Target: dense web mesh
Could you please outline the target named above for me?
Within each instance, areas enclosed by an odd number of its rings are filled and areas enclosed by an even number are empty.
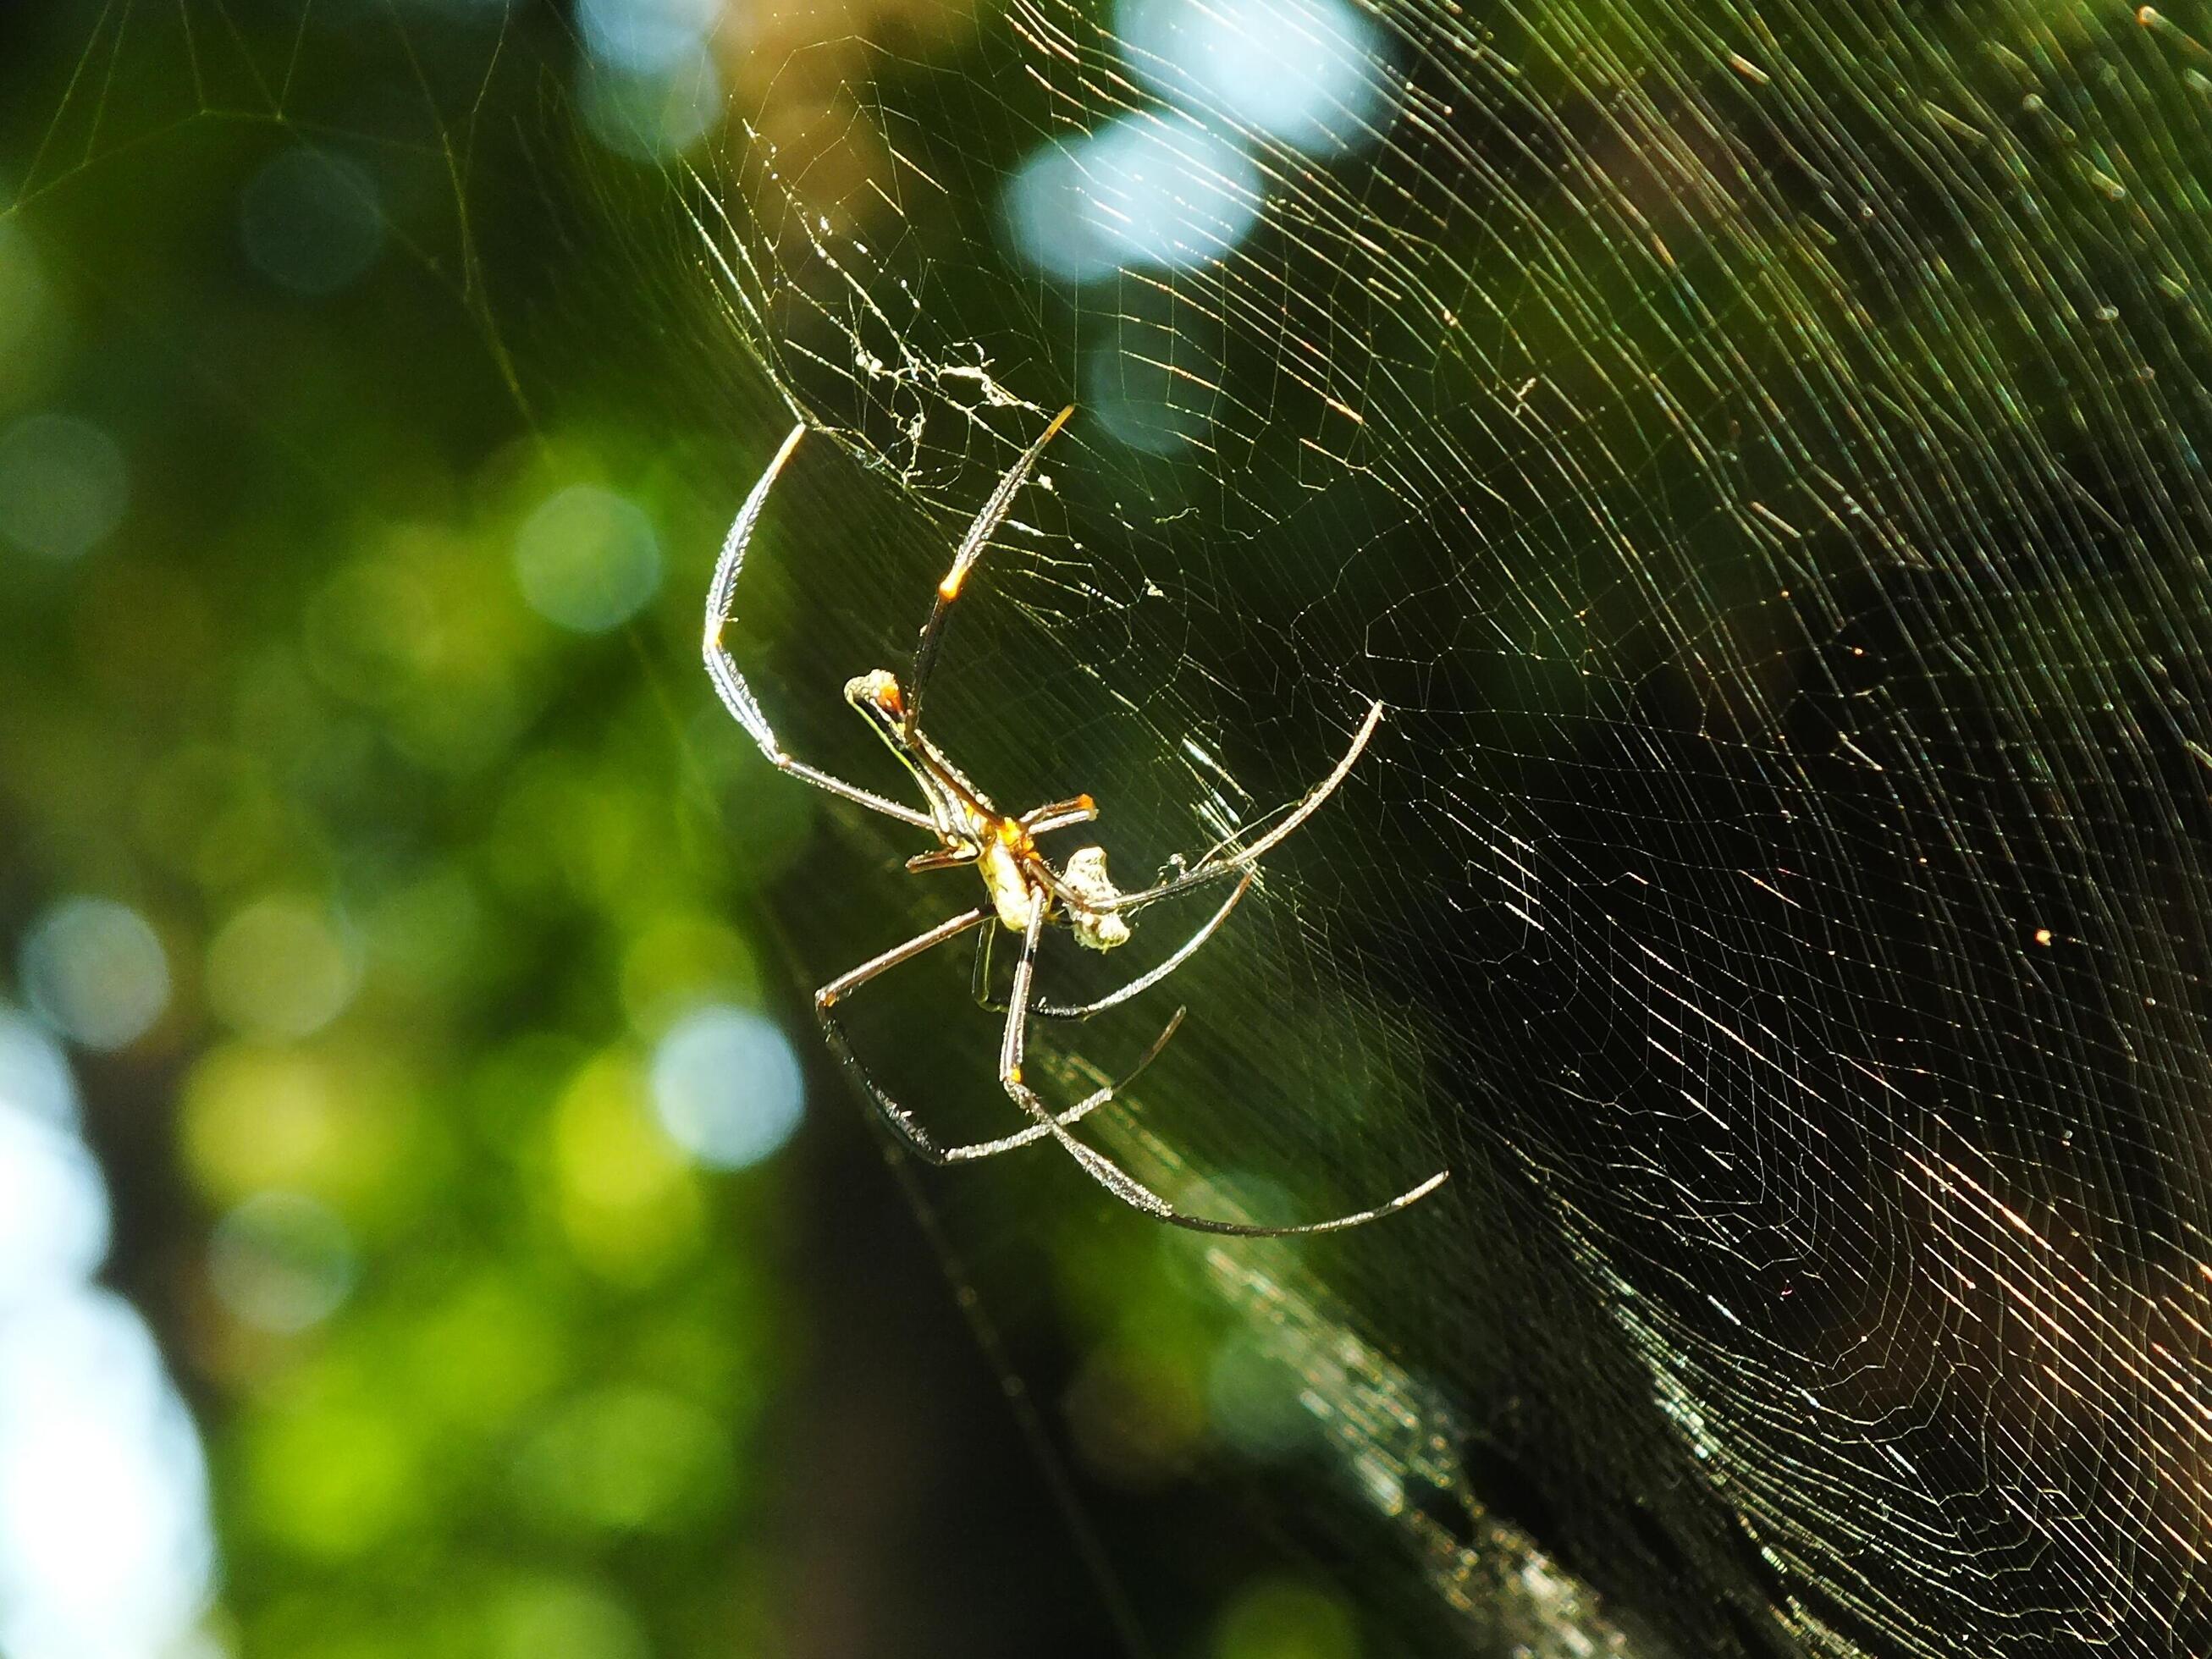
[[[1368,1563],[1412,1562],[1459,1644],[1489,1650],[1952,1656],[2203,1653],[2212,1283],[2203,964],[2212,769],[2205,569],[2208,228],[2201,180],[2212,18],[2100,4],[1395,3],[1028,0],[978,11],[854,4],[732,13],[714,37],[722,88],[641,216],[610,159],[565,156],[523,123],[491,175],[474,118],[501,77],[532,80],[556,50],[518,29],[421,72],[421,171],[458,202],[453,246],[418,249],[506,373],[576,335],[543,297],[480,292],[470,240],[486,192],[537,191],[637,270],[580,303],[650,319],[655,409],[696,434],[767,381],[817,431],[771,501],[730,637],[781,736],[802,757],[889,790],[897,779],[836,694],[848,674],[902,663],[961,523],[1063,402],[1077,404],[956,617],[931,712],[937,738],[1008,805],[1092,792],[1124,885],[1255,824],[1328,771],[1372,697],[1389,714],[1337,798],[1280,850],[1234,922],[1146,1006],[1040,1042],[1056,1085],[1077,1091],[1139,1054],[1178,1000],[1189,1019],[1139,1090],[1091,1127],[1178,1203],[1288,1220],[1376,1201],[1446,1164],[1453,1182],[1422,1208],[1331,1243],[1200,1246],[1193,1259],[1322,1425]],[[890,1088],[947,1132],[1004,1133],[993,1022],[969,1002],[966,960],[920,963],[855,999],[854,1037]],[[796,984],[814,985],[967,902],[969,889],[900,875],[897,827],[838,815],[784,909]],[[923,1184],[988,1302],[1039,1296],[1035,1229],[1109,1206],[1047,1148]],[[243,106],[301,125],[318,56],[235,76],[205,29],[169,43],[201,72],[180,120]],[[23,199],[167,128],[70,89]],[[732,511],[774,439],[697,441],[702,519]],[[744,748],[677,646],[666,696],[693,755]],[[1056,995],[1112,980],[1071,949],[1045,961]],[[1127,954],[1154,962],[1179,935],[1164,907]],[[1024,1226],[970,1194],[1022,1191]],[[88,88],[110,64],[106,33],[81,60]]]
[[[697,176],[692,209],[732,322],[797,404],[956,515],[1067,395],[1080,410],[975,603],[1019,612],[983,666],[969,636],[969,744],[1096,789],[1122,837],[1194,846],[1318,772],[1370,695],[1392,716],[1342,801],[1279,858],[1266,921],[1226,936],[1187,989],[1195,1018],[1150,1094],[1189,1158],[1377,1196],[1442,1149],[1458,1173],[1449,1205],[1368,1241],[1355,1303],[1376,1340],[1443,1380],[1483,1449],[1465,1460],[1370,1444],[1388,1510],[1420,1481],[1541,1512],[1543,1539],[1689,1649],[1970,1655],[2203,1650],[2206,1297],[2202,932],[2205,838],[2203,222],[2183,155],[2201,136],[2201,46],[2148,9],[1659,6],[1089,9],[1020,3],[935,52],[836,52],[842,125],[810,151],[757,126],[730,176]],[[890,592],[921,591],[927,556],[901,556]]]

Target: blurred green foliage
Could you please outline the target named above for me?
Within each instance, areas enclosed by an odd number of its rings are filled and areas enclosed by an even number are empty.
[[[716,428],[648,413],[657,318],[584,303],[538,329],[545,289],[694,279],[675,250],[548,246],[556,205],[607,189],[658,204],[670,185],[653,167],[577,163],[582,109],[551,82],[572,44],[556,19],[190,5],[184,30],[116,38],[98,7],[53,7],[0,24],[0,178],[19,190],[0,213],[0,428],[22,449],[0,579],[0,938],[23,941],[72,893],[116,902],[150,924],[167,981],[150,1030],[82,1049],[92,1127],[118,1195],[114,1279],[153,1317],[209,1439],[222,1570],[211,1633],[239,1655],[334,1659],[392,1654],[620,1659],[650,1654],[988,1652],[1116,1650],[1091,1581],[848,1097],[822,1071],[757,897],[805,856],[819,802],[776,779],[714,706],[695,664],[699,596],[725,514],[776,422],[757,402]],[[1084,1500],[1145,1559],[1209,1531],[1211,1510],[1160,1502],[1205,1437],[1209,1367],[1224,1340],[1177,1242],[1068,1219],[1051,1261],[1072,1318],[1077,1449],[1115,1482]],[[801,1140],[757,1170],[702,1169],[655,1117],[655,1045],[702,1006],[757,1012],[793,1030],[816,1100]],[[1335,1603],[1272,1578],[1236,1600],[1263,1559],[1217,1541],[1149,1590],[1145,1621],[1232,1659],[1343,1659],[1358,1649]],[[89,1022],[113,972],[71,991],[61,968],[11,994]],[[457,182],[465,120],[489,112],[524,138]],[[457,64],[495,65],[502,50],[538,68],[487,83],[481,106],[443,84]],[[750,638],[788,623],[772,580],[749,605]],[[90,133],[75,88],[88,74],[114,81]],[[272,103],[256,73],[280,63],[301,84]]]

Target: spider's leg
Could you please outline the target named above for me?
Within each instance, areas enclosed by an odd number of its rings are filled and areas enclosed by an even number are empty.
[[[1093,904],[1095,908],[1115,911],[1133,909],[1194,885],[1220,878],[1255,864],[1305,822],[1344,781],[1383,715],[1384,704],[1374,701],[1345,753],[1326,777],[1309,792],[1284,819],[1255,841],[1224,855],[1210,854],[1186,872],[1152,887]]]
[[[878,1085],[854,1052],[833,1011],[835,1003],[885,972],[991,919],[990,909],[980,907],[939,924],[871,959],[817,989],[814,998],[816,1014],[831,1052],[860,1084],[887,1121],[913,1151],[931,1163],[944,1163],[944,1153],[910,1114]]]
[[[911,743],[920,728],[920,714],[927,685],[940,647],[945,623],[971,569],[1009,511],[1013,500],[1047,444],[1074,411],[1071,404],[1056,414],[1042,433],[1004,475],[964,535],[948,572],[938,586],[933,608],[921,631],[905,691],[903,735]]]
[[[909,1112],[879,1085],[858,1058],[833,1011],[836,1002],[884,973],[994,917],[990,908],[980,908],[939,924],[872,958],[822,988],[815,994],[816,1012],[829,1047],[842,1066],[853,1075],[890,1125],[915,1154],[934,1164],[973,1160],[1041,1137],[1048,1132],[1039,1127],[1018,1138],[949,1149],[939,1147]],[[1063,1121],[1074,1121],[1109,1101],[1155,1057],[1180,1022],[1181,1012],[1127,1077],[1094,1095],[1064,1115]]]
[[[969,866],[975,863],[980,855],[979,850],[972,846],[954,845],[928,850],[909,858],[904,866],[908,872],[919,873]]]
[[[935,825],[927,815],[799,762],[783,750],[745,678],[722,641],[746,549],[773,483],[807,429],[803,423],[793,428],[742,506],[725,540],[710,587],[706,607],[702,649],[705,665],[721,701],[773,765],[817,787],[876,811],[935,833]]]
[[[1122,1078],[1097,1090],[1077,1104],[1057,1114],[1055,1121],[1062,1127],[1073,1124],[1115,1098],[1130,1086],[1165,1047],[1179,1028],[1186,1012],[1179,1008],[1137,1063]],[[1042,1124],[1035,1124],[1005,1138],[949,1149],[944,1155],[946,1163],[969,1161],[992,1156],[1033,1143],[1051,1132]]]
[[[1005,1005],[991,997],[990,981],[994,930],[987,930],[979,935],[971,972],[971,993],[977,1004],[990,1012],[1005,1012]]]
[[[1096,1001],[1077,1005],[1055,1004],[1039,1000],[1030,1010],[1034,1017],[1060,1021],[1085,1020],[1133,998],[1170,975],[1201,947],[1221,926],[1256,878],[1249,871],[1213,915],[1164,961]],[[979,935],[971,988],[975,1000],[987,1011],[1004,1014],[1008,1005],[990,993],[990,967],[994,932],[988,931]]]
[[[1371,1221],[1413,1203],[1443,1182],[1449,1172],[1441,1171],[1417,1187],[1376,1208],[1310,1224],[1273,1226],[1226,1221],[1182,1213],[1110,1158],[1075,1139],[1022,1077],[1027,1017],[1036,951],[1044,926],[1047,895],[1041,888],[1033,892],[1030,918],[1024,932],[1023,953],[1016,969],[1001,1049],[1000,1079],[1010,1098],[1034,1120],[1041,1131],[1050,1134],[1100,1186],[1132,1207],[1171,1224],[1201,1232],[1247,1237],[1280,1237],[1340,1231]]]
[[[1087,1020],[1094,1013],[1106,1013],[1106,1009],[1116,1009],[1135,995],[1141,995],[1188,962],[1231,915],[1260,873],[1249,869],[1239,884],[1201,928],[1178,945],[1170,958],[1092,1002],[1036,1002],[1028,1010],[1040,1020]],[[988,945],[979,945],[978,952],[985,959],[975,964],[975,999],[992,1013],[1005,1013],[1007,1006],[988,993],[992,977],[988,974]]]
[[[1036,808],[1023,815],[1018,821],[1023,830],[1033,836],[1043,835],[1096,820],[1100,814],[1091,797],[1086,793],[1062,801]]]
[[[1161,963],[1096,1001],[1078,1005],[1062,1005],[1039,1001],[1030,1009],[1034,1016],[1055,1020],[1084,1020],[1127,1001],[1167,977],[1198,951],[1223,924],[1255,881],[1256,873],[1248,869],[1235,889],[1211,918]]]

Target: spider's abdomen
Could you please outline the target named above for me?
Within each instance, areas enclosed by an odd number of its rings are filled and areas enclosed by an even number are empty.
[[[1003,836],[985,839],[977,864],[999,921],[1006,927],[1017,933],[1026,930],[1031,902],[1030,884],[1016,850]]]
[[[1115,910],[1091,908],[1103,906],[1121,895],[1107,873],[1104,849],[1094,846],[1079,849],[1069,860],[1060,878],[1062,884],[1082,902],[1069,907],[1068,924],[1079,945],[1103,952],[1127,943],[1131,935],[1130,923]]]

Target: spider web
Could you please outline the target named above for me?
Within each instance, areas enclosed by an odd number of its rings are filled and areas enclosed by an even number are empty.
[[[954,515],[1064,396],[1079,403],[1052,485],[987,580],[1029,627],[949,675],[985,684],[962,734],[977,764],[1018,773],[1045,751],[1108,805],[1102,833],[1197,844],[1317,774],[1368,696],[1392,718],[1343,796],[1275,860],[1263,922],[1240,921],[1183,982],[1194,1018],[1123,1130],[1156,1170],[1337,1171],[1336,1199],[1381,1195],[1441,1153],[1456,1174],[1449,1200],[1279,1273],[1217,1250],[1224,1288],[1291,1349],[1370,1492],[1445,1588],[1498,1548],[1453,1537],[1442,1512],[1519,1520],[1655,1640],[1696,1651],[1969,1655],[2204,1650],[2206,1216],[2204,915],[2203,222],[2182,154],[2202,137],[2204,52],[2179,18],[2112,7],[1286,7],[1257,24],[1231,7],[1021,3],[928,56],[795,51],[780,72],[839,88],[836,143],[804,149],[763,126],[691,199],[734,325],[795,402]],[[1291,63],[1334,65],[1300,127],[1218,58],[1238,33],[1267,80]],[[1301,1271],[1332,1278],[1361,1336],[1304,1310]]]
[[[1194,1246],[1188,1263],[1302,1394],[1340,1484],[1309,1503],[1378,1583],[1410,1565],[1449,1644],[1488,1650],[1954,1656],[2203,1652],[2210,1281],[2203,959],[2212,747],[2205,664],[2206,223],[2197,182],[2212,17],[2106,5],[1291,5],[1255,88],[1221,67],[1251,22],[1232,6],[1015,4],[997,11],[851,7],[735,16],[717,38],[726,125],[669,165],[647,214],[625,176],[516,122],[484,161],[474,119],[496,75],[532,83],[568,37],[499,28],[461,76],[423,56],[417,160],[457,200],[453,246],[419,250],[494,348],[574,341],[574,313],[642,317],[666,348],[640,372],[672,429],[758,434],[702,447],[701,511],[732,507],[774,435],[752,368],[819,430],[773,501],[732,640],[793,750],[849,776],[881,765],[835,693],[846,674],[901,662],[958,526],[1061,402],[1079,404],[957,617],[931,708],[937,739],[1009,806],[1091,790],[1125,886],[1296,799],[1379,696],[1390,715],[1337,799],[1281,849],[1237,919],[1175,978],[1188,1023],[1100,1136],[1188,1208],[1295,1220],[1377,1200],[1445,1163],[1454,1181],[1422,1210],[1328,1243]],[[993,1029],[952,962],[905,969],[855,1005],[861,1043],[915,1109],[991,1133]],[[838,832],[787,903],[797,984],[817,983],[965,902],[968,890],[898,877],[896,835],[831,815]],[[1037,1152],[927,1184],[986,1299],[1018,1316],[1049,1295],[1033,1240],[1102,1226],[1107,1201]],[[474,202],[526,178],[629,279],[556,308],[474,285]],[[188,6],[189,121],[240,107],[301,124],[336,47],[227,85]],[[161,112],[69,91],[21,199],[164,131]],[[1068,1089],[1134,1058],[1157,1029],[1129,1010],[1046,1049]],[[1315,62],[1329,66],[1296,115],[1270,99]],[[125,59],[100,32],[80,79]],[[1157,909],[1131,955],[1176,937]]]

